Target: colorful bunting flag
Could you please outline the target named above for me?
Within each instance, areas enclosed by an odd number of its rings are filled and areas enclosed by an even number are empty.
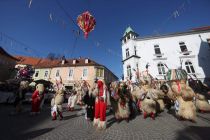
[[[30,0],[29,3],[28,7],[31,8],[31,5],[33,0]]]

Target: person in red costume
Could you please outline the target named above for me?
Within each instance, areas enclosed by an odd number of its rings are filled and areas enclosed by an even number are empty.
[[[42,101],[44,96],[43,91],[44,93],[44,88],[43,84],[38,84],[36,87],[36,89],[32,95],[32,104],[31,115],[35,115],[40,113],[40,107],[41,101]]]
[[[93,121],[94,126],[98,128],[99,129],[105,129],[106,127],[106,115],[107,99],[107,89],[105,84],[106,83],[100,80],[97,81],[98,91],[98,95],[96,97],[95,104],[95,108],[94,123]]]

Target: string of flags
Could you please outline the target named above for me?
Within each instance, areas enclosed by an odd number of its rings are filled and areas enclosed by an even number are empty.
[[[61,4],[59,1],[60,0],[56,0],[56,1],[58,5],[63,11],[66,15],[73,23],[77,28],[76,30],[74,29],[72,29],[72,31],[75,36],[75,40],[77,40],[80,36],[81,34],[80,30],[79,30],[78,26],[74,21],[72,17]],[[110,54],[121,58],[121,55],[118,53],[109,48],[103,47],[103,45],[97,41],[94,40],[92,41],[94,46],[102,48],[107,52]],[[74,49],[75,51],[76,43],[74,43],[73,48],[72,55],[73,53]],[[74,41],[76,42],[78,41]]]
[[[24,54],[26,55],[30,53],[33,56],[40,57],[43,53],[43,52],[36,50],[32,47],[29,46],[22,42],[17,40],[18,39],[15,39],[12,37],[2,32],[0,32],[0,45],[6,49],[7,51],[10,50],[18,54],[19,53]]]
[[[178,9],[177,11],[176,9],[173,13],[174,18],[178,17],[179,15]]]
[[[170,17],[165,18],[167,19],[163,21],[160,25],[160,27],[154,30],[153,29],[153,33],[159,35],[159,34],[161,30],[165,25],[166,23],[173,19],[176,19],[182,15],[182,13],[184,13],[187,8],[190,4],[190,0],[184,0],[181,5],[177,7],[169,16]]]
[[[181,15],[190,4],[190,0],[185,0],[181,5],[174,10],[166,20],[162,22],[161,26],[162,26],[167,23],[167,22],[173,18],[174,19],[175,19],[181,16]],[[71,20],[74,25],[75,25],[76,29],[72,27],[72,33],[75,37],[75,40],[77,40],[81,35],[81,34],[80,30],[78,26],[74,20],[71,16],[64,8],[59,1],[60,0],[56,0],[56,2],[60,8],[61,8],[68,18],[69,19]],[[49,12],[49,15],[48,20],[53,23],[55,23],[61,25],[63,29],[66,29],[68,24],[71,25],[69,22],[67,22],[61,18],[62,17],[57,18],[58,16],[52,12]],[[103,48],[106,52],[110,54],[121,58],[122,57],[121,54],[109,48],[105,47],[104,46],[101,42],[93,40],[93,45],[99,48]],[[7,43],[9,39],[10,44],[11,48],[12,47],[18,44],[17,42],[11,39],[6,38],[8,37],[4,37],[4,40],[2,36],[3,36],[1,32],[0,36],[0,40],[2,43],[2,41]],[[21,44],[22,47],[25,52],[32,52],[35,51],[26,45]],[[31,8],[33,3],[33,0],[28,0],[28,8]],[[153,31],[158,35],[161,29],[162,28],[159,28]],[[75,49],[76,45],[74,42],[73,49]],[[40,52],[39,53],[40,55]]]
[[[29,4],[28,6],[30,9],[33,1],[34,0],[29,0]]]

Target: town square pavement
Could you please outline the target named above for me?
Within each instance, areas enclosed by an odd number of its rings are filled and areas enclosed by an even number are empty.
[[[40,115],[31,117],[29,114],[30,108],[30,104],[24,104],[25,109],[22,113],[15,115],[10,115],[10,113],[13,109],[13,106],[11,105],[0,104],[0,140],[31,140],[29,139],[38,140],[154,140],[180,140],[210,140],[210,114],[202,114],[198,113],[197,116],[196,123],[185,121],[178,121],[174,116],[172,111],[170,112],[165,111],[156,117],[155,121],[149,118],[143,119],[143,115],[139,114],[134,119],[129,122],[123,121],[119,123],[116,122],[112,113],[107,112],[107,129],[103,131],[97,130],[94,128],[91,122],[86,121],[84,116],[79,108],[73,112],[69,112],[64,109],[64,118],[62,121],[58,120],[54,121],[51,120],[50,111],[50,104],[45,104]]]

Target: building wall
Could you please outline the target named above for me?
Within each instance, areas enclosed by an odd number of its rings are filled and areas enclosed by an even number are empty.
[[[148,62],[150,64],[149,71],[152,75],[153,77],[157,77],[159,79],[163,79],[164,77],[158,74],[158,71],[157,64],[161,62],[162,63],[166,64],[170,69],[174,68],[178,68],[181,67],[181,63],[179,62],[183,61],[182,64],[182,68],[186,69],[185,64],[186,61],[191,61],[194,67],[196,76],[200,79],[209,78],[210,78],[210,65],[209,61],[210,55],[210,47],[209,47],[207,42],[207,38],[210,38],[210,31],[209,33],[205,33],[186,35],[170,37],[154,39],[144,40],[130,40],[126,43],[122,45],[122,48],[123,60],[125,59],[126,49],[129,48],[130,56],[134,54],[134,46],[136,46],[137,50],[137,55],[141,57],[138,61],[140,70],[141,71],[145,70],[145,67]],[[131,64],[131,69],[135,68],[136,59],[132,58],[131,58],[126,61],[125,61],[123,65],[123,69],[125,77],[126,77],[127,73],[127,65]],[[178,43],[182,41],[186,43],[185,44],[187,47],[188,51],[190,51],[189,55],[182,55],[180,47]],[[155,56],[154,45],[159,45],[162,54],[163,54],[161,58],[158,58]],[[132,69],[132,74],[136,75],[135,74],[135,73]]]
[[[47,68],[43,69],[35,69],[35,72],[33,76],[34,80],[44,79],[45,80],[49,80],[55,84],[57,78],[61,77],[64,84],[67,85],[75,82],[78,81],[86,80],[90,85],[91,86],[92,86],[95,80],[95,78],[100,79],[106,79],[104,80],[108,83],[114,81],[118,80],[117,79],[110,71],[102,66],[79,66],[75,67],[56,67],[51,69]],[[97,68],[103,69],[103,73],[102,77],[98,77],[96,76]],[[84,77],[83,74],[83,70],[86,69],[87,69],[87,76]],[[69,76],[70,69],[71,70],[73,70],[73,72],[72,76]],[[48,76],[46,77],[44,77],[45,71],[48,71]],[[59,71],[59,76],[56,77],[56,73],[58,69]],[[39,72],[38,77],[35,77],[35,75],[37,71]]]
[[[104,79],[107,83],[107,84],[114,81],[117,81],[119,79],[114,75],[113,74],[113,73],[109,71],[109,70],[105,68],[104,71]]]
[[[46,81],[51,80],[50,77],[51,69],[49,68],[38,68],[40,69],[35,69],[35,73],[34,72],[33,79],[36,80],[40,80],[41,79],[46,80],[48,80]],[[47,76],[45,76],[45,73],[47,70],[48,72]],[[38,76],[36,78],[35,74],[36,75],[36,72],[38,72]]]
[[[56,74],[57,70],[61,71],[59,72],[61,77],[64,84],[71,83],[77,81],[85,80],[91,85],[92,85],[95,78],[95,71],[94,66],[79,66],[75,67],[58,67],[52,68],[51,75],[50,73],[50,78],[53,83],[55,83],[56,78]],[[73,76],[71,77],[69,77],[69,70],[72,69],[73,71]],[[83,74],[83,70],[86,69],[87,69],[87,76],[84,77]]]
[[[4,81],[9,79],[13,77],[10,77],[14,75],[14,71],[13,70],[16,64],[16,61],[13,59],[4,55],[0,54],[0,81]]]

